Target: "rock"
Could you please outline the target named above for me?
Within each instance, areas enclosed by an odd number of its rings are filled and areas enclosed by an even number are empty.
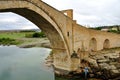
[[[120,57],[115,60],[120,64]]]
[[[98,65],[96,61],[97,60],[95,60],[91,58],[86,58],[88,59],[84,59],[86,60],[91,64],[97,67],[98,67]]]
[[[109,62],[109,60],[105,59],[101,59],[103,60],[98,60],[98,63],[102,63]]]
[[[119,74],[119,70],[115,69],[116,70],[111,70],[112,74],[112,75]]]
[[[91,78],[95,76],[94,74],[89,74],[89,75]]]
[[[120,69],[120,63],[119,63],[115,65],[117,68],[118,69]]]
[[[55,74],[60,75],[61,75],[60,72],[55,70]]]
[[[119,57],[118,53],[110,53],[103,55],[111,59],[115,59]]]
[[[110,65],[106,63],[100,63],[99,65],[100,67],[108,70],[109,68],[110,70]]]
[[[97,55],[93,58],[98,59],[105,59],[103,55]]]
[[[95,73],[98,75],[102,75],[102,73],[100,72]]]
[[[118,69],[119,71],[120,73],[120,69]]]
[[[110,65],[109,68],[110,69],[112,70],[117,69],[115,66],[116,65]]]
[[[116,70],[111,70],[111,77],[113,78],[119,77],[120,75],[120,74],[119,70],[115,69]],[[114,80],[115,80],[116,79],[114,79]]]
[[[106,63],[103,63],[99,64],[101,68],[107,69],[108,70],[112,70],[117,69],[115,65],[110,65]]]
[[[89,73],[90,71],[90,77],[94,77],[99,76],[97,77],[104,79],[102,80],[107,80],[111,78],[112,79],[114,80],[116,78],[114,77],[119,77],[120,75],[120,53],[119,55],[120,51],[120,49],[119,47],[119,51],[114,51],[116,50],[110,51],[112,50],[108,51],[105,51],[96,53],[96,55],[93,55],[86,59],[90,64],[90,68]],[[119,78],[118,80],[120,80]]]

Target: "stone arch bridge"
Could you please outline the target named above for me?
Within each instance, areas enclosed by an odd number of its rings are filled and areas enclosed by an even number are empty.
[[[106,48],[120,47],[120,37],[119,35],[105,32],[97,31],[89,29],[86,28],[76,23],[77,22],[73,20],[73,11],[71,10],[58,11],[58,10],[52,7],[40,0],[0,0],[0,12],[12,12],[22,16],[29,20],[39,27],[46,35],[50,41],[52,49],[53,49],[54,65],[56,69],[59,69],[69,71],[73,71],[77,69],[79,65],[79,63],[74,63],[71,57],[73,51],[77,51],[76,52],[81,50],[88,51],[95,51],[100,50]]]

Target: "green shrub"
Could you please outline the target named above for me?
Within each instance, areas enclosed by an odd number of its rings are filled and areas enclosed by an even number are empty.
[[[114,30],[110,30],[107,32],[111,32],[116,33],[119,31]]]
[[[46,37],[44,33],[42,32],[36,32],[32,34],[30,34],[30,33],[25,35],[26,38],[41,38]]]
[[[40,37],[40,33],[36,32],[37,33],[33,33],[33,38],[39,38]]]
[[[19,43],[14,39],[8,38],[0,38],[0,44],[7,45],[15,45]]]
[[[33,36],[33,34],[32,34],[28,33],[30,34],[25,34],[25,37],[28,38],[32,38]]]
[[[45,32],[40,32],[40,37],[45,37],[47,36],[43,33]]]

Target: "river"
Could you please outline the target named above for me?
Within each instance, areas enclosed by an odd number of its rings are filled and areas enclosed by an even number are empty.
[[[51,67],[47,67],[45,64],[45,59],[49,54],[51,50],[50,49],[42,48],[21,48],[14,46],[0,46],[0,80],[52,80],[56,79],[54,77],[53,68]]]

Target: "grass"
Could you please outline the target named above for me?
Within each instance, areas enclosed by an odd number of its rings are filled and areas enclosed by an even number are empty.
[[[5,33],[0,33],[0,38],[7,38],[16,39],[21,38],[25,38],[25,34],[30,33],[34,33],[32,32],[7,32]]]
[[[0,44],[5,45],[15,45],[20,44],[20,41],[14,40],[16,39],[6,38],[0,38]]]
[[[35,44],[39,43],[45,39],[40,37],[41,38],[28,38],[27,39],[26,34],[33,34],[36,32],[3,32],[5,33],[0,33],[0,45],[15,45],[19,46],[24,45]],[[13,40],[15,41],[10,41]]]
[[[0,44],[7,45],[18,45],[22,44],[26,42],[27,43],[29,43],[29,41],[33,42],[30,40],[28,40],[30,39],[25,37],[26,34],[31,34],[35,32],[3,32],[5,33],[0,33],[0,41],[1,39]],[[26,40],[23,39],[26,38]],[[10,40],[15,40],[13,41]]]

